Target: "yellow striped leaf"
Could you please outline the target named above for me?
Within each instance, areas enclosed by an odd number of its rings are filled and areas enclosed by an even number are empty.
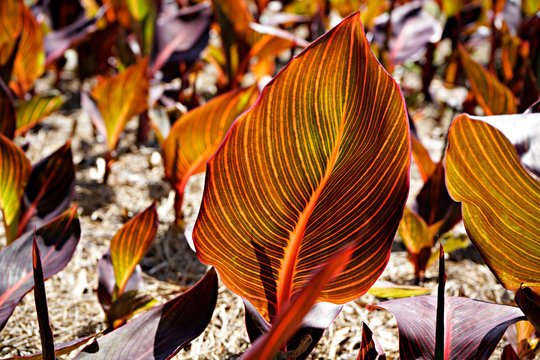
[[[21,33],[20,42],[17,51],[13,66],[13,73],[15,80],[14,88],[16,93],[20,96],[27,93],[33,86],[34,81],[40,77],[44,73],[45,67],[45,56],[42,30],[28,7],[23,6],[23,27]]]
[[[462,202],[463,218],[469,236],[490,268],[505,287],[511,290],[517,290],[523,282],[524,286],[540,287],[540,182],[528,173],[521,163],[513,146],[503,133],[481,120],[474,120],[465,115],[461,115],[454,120],[449,133],[449,144],[446,157],[447,183],[450,194],[455,200]]]
[[[149,85],[146,73],[148,66],[148,58],[146,57],[135,64],[129,67],[123,72],[114,76],[106,77],[98,76],[98,82],[92,91],[92,95],[97,102],[97,106],[101,113],[106,131],[103,135],[107,140],[107,147],[111,152],[115,149],[121,134],[128,120],[146,110],[148,106],[148,99]]]
[[[512,114],[517,112],[517,107],[516,100],[510,89],[498,80],[496,76],[491,73],[473,59],[467,52],[464,47],[458,44],[458,50],[463,67],[470,84],[474,97],[484,111],[486,115]]]
[[[111,252],[111,259],[113,266],[118,290],[117,295],[121,295],[123,292],[128,280],[136,266],[152,246],[158,227],[158,222],[155,202],[150,207],[127,222],[113,237],[110,244]]]
[[[22,101],[17,104],[16,116],[17,124],[17,128],[15,132],[16,136],[24,134],[30,129],[42,120],[60,108],[64,102],[61,96],[50,94],[51,95],[35,96],[30,99],[31,100]]]
[[[163,160],[166,178],[176,191],[177,213],[177,217],[181,211],[180,207],[185,187],[190,176],[204,171],[207,160],[215,153],[235,119],[252,105],[256,98],[255,86],[246,89],[232,91],[214,98],[205,104],[196,108],[184,115],[173,124],[168,136],[162,145]]]
[[[430,257],[433,244],[433,238],[428,230],[428,227],[424,219],[413,211],[406,207],[405,208],[404,213],[398,228],[398,230],[403,242],[407,249],[408,257],[415,267],[415,275],[417,279],[422,278]]]
[[[408,125],[402,96],[396,83],[382,68],[372,53],[357,13],[321,37],[295,58],[268,84],[253,107],[237,119],[217,153],[208,163],[203,203],[193,232],[193,238],[200,260],[216,267],[224,283],[233,291],[249,301],[267,320],[271,320],[285,303],[304,286],[311,272],[329,260],[333,254],[351,243],[355,243],[355,252],[343,273],[326,285],[317,300],[340,304],[353,300],[367,291],[381,273],[387,263],[393,238],[402,215],[409,184],[410,146]]]
[[[0,134],[0,207],[3,213],[4,223],[6,227],[7,244],[15,240],[21,203],[21,199],[31,173],[32,167],[30,162],[23,151],[2,134]]]

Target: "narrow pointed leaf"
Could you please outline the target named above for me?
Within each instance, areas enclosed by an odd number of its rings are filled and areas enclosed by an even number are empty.
[[[21,32],[23,25],[23,10],[24,4],[22,0],[15,0],[11,1],[0,1],[0,20],[2,31],[0,31],[0,65],[4,65],[10,57],[15,47],[16,42]]]
[[[104,77],[98,76],[98,81],[91,93],[95,100],[103,118],[106,132],[107,146],[110,151],[115,150],[120,135],[129,119],[147,109],[148,105],[148,99],[149,85],[146,73],[148,66],[148,58],[145,57],[135,64],[129,67],[120,74],[109,77]]]
[[[408,125],[402,97],[396,84],[380,65],[372,54],[357,13],[318,39],[284,68],[264,89],[256,104],[236,121],[216,155],[208,162],[204,198],[193,233],[198,256],[205,263],[215,265],[224,283],[233,291],[246,299],[269,321],[279,308],[304,286],[308,274],[325,262],[337,251],[352,243],[356,244],[355,254],[342,274],[327,285],[317,300],[341,304],[354,299],[366,292],[381,273],[387,262],[392,241],[401,217],[408,189],[409,155]]]
[[[509,325],[526,318],[518,307],[494,304],[458,297],[445,297],[445,309],[444,338],[445,344],[444,359],[480,360],[489,358]],[[368,306],[368,309],[380,308],[391,312],[397,320],[399,332],[400,359],[405,360],[422,358],[427,360],[434,359],[437,296],[420,296],[411,298],[386,301],[375,306]]]
[[[33,247],[32,245],[33,263],[33,276],[35,287],[34,286],[35,299],[35,303],[38,320],[42,348],[43,358],[47,360],[55,360],[54,343],[54,338],[51,326],[49,321],[49,317],[47,304],[43,270],[41,260],[39,248],[34,233]]]
[[[214,98],[205,104],[194,109],[184,115],[173,124],[168,136],[162,145],[163,160],[166,178],[175,189],[180,197],[183,195],[184,189],[190,176],[205,170],[206,162],[217,150],[235,119],[252,105],[256,97],[255,86],[246,89],[232,91]]]
[[[403,285],[397,284],[387,281],[381,280],[377,280],[373,286],[369,289],[367,293],[376,296],[380,298],[387,298],[391,299],[400,298],[423,295],[430,293],[432,291],[429,289],[424,287],[411,285]]]
[[[463,218],[468,235],[492,271],[507,289],[516,290],[522,285],[536,287],[540,286],[540,227],[540,182],[531,176],[522,165],[513,146],[501,132],[483,121],[472,119],[462,114],[454,120],[449,132],[449,144],[446,157],[447,181],[448,189],[454,200],[462,202]]]
[[[69,141],[53,153],[33,165],[31,174],[24,194],[18,233],[21,234],[27,231],[31,231],[36,227],[40,227],[45,223],[64,212],[68,207],[73,197],[75,184],[75,170],[72,158],[71,141]]]
[[[509,344],[505,346],[501,355],[501,360],[519,360],[519,358],[512,346],[512,345]]]
[[[102,359],[135,360],[150,359],[161,360],[169,359],[203,332],[210,320],[217,300],[218,279],[215,270],[211,269],[200,281],[189,290],[164,304],[153,308],[127,324],[99,339],[95,342],[85,347],[74,359]]]
[[[7,138],[0,133],[0,207],[3,213],[4,223],[6,226],[6,235],[8,244],[14,240],[16,235],[21,199],[31,173],[31,165],[24,152]]]
[[[9,317],[17,304],[24,295],[33,288],[34,284],[32,276],[32,245],[34,233],[28,232],[0,252],[0,273],[4,275],[0,279],[0,330],[4,327]],[[37,230],[36,237],[42,256],[44,279],[49,278],[64,268],[71,258],[80,237],[80,226],[75,206],[41,228]]]
[[[16,126],[15,107],[11,95],[7,92],[9,91],[6,85],[0,79],[0,133],[10,139],[14,137]],[[2,2],[3,5],[6,2]]]
[[[333,278],[340,274],[352,255],[354,248],[352,245],[344,249],[334,256],[320,269],[313,275],[300,292],[288,303],[283,306],[274,320],[268,333],[258,339],[247,352],[242,355],[241,360],[255,359],[271,359],[287,342],[294,334],[302,322],[303,319],[312,307],[324,286]]]
[[[31,100],[22,101],[17,104],[16,116],[17,122],[17,127],[15,135],[21,135],[26,133],[31,128],[48,116],[57,110],[63,105],[64,101],[60,95],[49,94],[51,95],[35,96],[30,99]]]
[[[30,10],[27,6],[23,6],[23,28],[21,32],[21,37],[17,52],[13,66],[13,74],[17,83],[17,87],[16,92],[20,95],[27,93],[33,86],[34,81],[40,77],[44,73],[45,67],[45,57],[42,30]]]
[[[487,115],[512,114],[517,112],[516,100],[512,92],[491,73],[473,59],[467,52],[463,46],[458,45],[458,50],[463,67],[472,89],[472,91],[478,103]]]
[[[386,356],[382,347],[378,341],[374,336],[373,333],[366,323],[364,321],[363,325],[362,338],[360,345],[360,350],[358,355],[357,360],[386,360]]]
[[[83,346],[91,340],[95,338],[99,334],[92,334],[79,339],[55,345],[55,353],[56,357],[68,354],[79,348]],[[40,360],[44,359],[43,355],[40,351],[40,353],[30,354],[32,355],[18,356],[10,357],[3,360]]]
[[[126,285],[136,266],[152,246],[158,227],[158,221],[155,201],[150,207],[127,222],[112,238],[110,246],[111,250],[111,260],[114,268],[116,283],[118,290],[118,294],[122,294]]]

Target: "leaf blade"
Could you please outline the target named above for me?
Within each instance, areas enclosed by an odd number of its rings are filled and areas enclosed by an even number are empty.
[[[316,41],[290,63],[263,91],[256,104],[236,121],[218,152],[208,163],[204,198],[193,234],[199,260],[216,266],[222,279],[229,288],[252,303],[267,320],[274,316],[281,303],[301,288],[313,267],[327,260],[334,251],[357,240],[356,255],[342,275],[328,284],[318,301],[344,303],[361,295],[373,284],[387,262],[391,243],[402,213],[408,187],[409,145],[408,125],[399,89],[373,57],[359,21],[359,15],[355,14]],[[380,172],[377,179],[367,176],[344,178],[348,174],[364,174]],[[376,235],[378,242],[369,245]],[[324,73],[322,68],[335,70]],[[358,204],[378,204],[372,207]],[[377,138],[380,149],[373,142]]]

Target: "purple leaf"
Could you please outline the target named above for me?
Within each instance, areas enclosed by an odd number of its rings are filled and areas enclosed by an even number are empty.
[[[35,286],[32,276],[33,265],[32,260],[32,245],[34,233],[27,233],[13,242],[12,244],[0,251],[0,297],[0,331],[4,327],[15,307],[22,297]],[[36,234],[37,240],[42,256],[44,278],[47,279],[64,268],[71,258],[80,237],[80,226],[75,206],[38,230]]]
[[[125,325],[113,331],[87,346],[77,355],[75,359],[101,359],[132,360],[153,359],[158,360],[170,358],[202,333],[211,319],[217,298],[218,281],[216,271],[212,268],[200,281],[189,290],[164,304],[153,308]]]
[[[359,354],[356,360],[386,360],[386,356],[382,347],[378,341],[374,336],[373,333],[364,321],[363,326],[362,337]]]

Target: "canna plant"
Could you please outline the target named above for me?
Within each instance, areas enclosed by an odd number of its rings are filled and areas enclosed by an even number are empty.
[[[540,251],[540,219],[540,183],[534,169],[538,167],[537,157],[532,156],[538,148],[540,116],[534,112],[521,115],[494,117],[471,117],[467,115],[461,115],[455,119],[449,133],[449,143],[447,154],[448,187],[451,195],[457,200],[462,201],[464,224],[469,236],[490,269],[505,288],[516,291],[516,301],[533,325],[539,330],[538,307],[540,303],[540,277],[538,255]],[[515,139],[517,149],[526,144],[523,160],[530,153],[532,171],[523,166],[513,145],[498,127],[504,129]]]
[[[100,303],[106,314],[106,321],[110,330],[123,325],[131,316],[156,304],[156,300],[149,294],[141,290],[143,286],[142,272],[138,264],[151,247],[155,238],[158,226],[156,207],[154,202],[151,206],[127,222],[111,239],[110,250],[104,254],[98,263],[98,287],[97,292]]]
[[[43,224],[63,212],[69,205],[74,193],[75,177],[70,141],[51,154],[32,166],[23,151],[6,137],[0,134],[0,207],[3,213],[3,217],[6,230],[6,239],[8,244],[12,242],[23,233]]]
[[[303,335],[308,334],[313,340],[308,353],[337,314],[342,304],[359,297],[371,287],[387,263],[393,238],[402,215],[408,188],[409,154],[409,133],[404,105],[398,86],[372,55],[357,12],[318,39],[290,62],[265,88],[253,107],[237,119],[216,154],[208,161],[203,201],[193,232],[193,238],[198,257],[202,262],[215,266],[226,286],[245,299],[249,335],[252,342],[271,327],[280,311],[306,283],[308,275],[327,261],[337,251],[353,244],[354,255],[347,263],[343,272],[325,286],[315,301],[319,328],[310,328],[309,323],[284,348],[294,350],[290,345],[300,343]]]
[[[441,246],[439,261],[439,287],[437,296],[422,296],[387,301],[374,306],[368,306],[369,310],[384,309],[392,313],[397,320],[399,331],[399,337],[400,359],[455,359],[472,360],[489,359],[508,326],[526,318],[517,307],[489,303],[458,297],[445,297],[444,292],[446,277],[444,267],[444,254]]]

